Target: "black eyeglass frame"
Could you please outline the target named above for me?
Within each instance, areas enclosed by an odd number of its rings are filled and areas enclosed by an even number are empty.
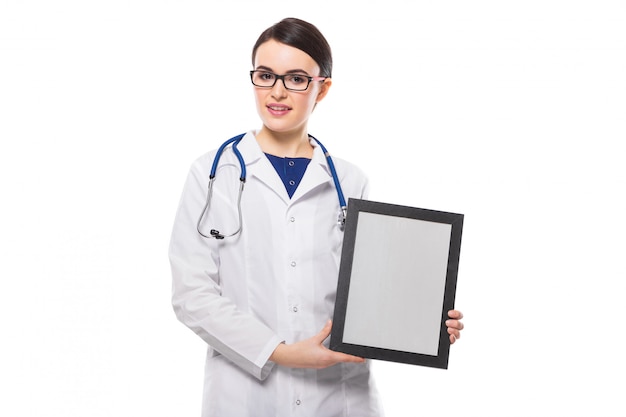
[[[307,90],[309,86],[312,81],[323,81],[329,77],[313,76],[309,76],[304,74],[296,73],[286,74],[280,75],[273,73],[269,71],[259,70],[251,70],[250,75],[251,81],[254,86],[260,88],[273,88],[278,80],[282,80],[284,88],[288,90],[293,91],[301,92]],[[285,83],[285,77],[289,76],[298,76],[306,78],[308,81],[306,87],[303,89],[295,89],[287,87]],[[274,82],[268,86],[264,86],[258,85],[254,83],[254,73],[256,72],[274,75]]]

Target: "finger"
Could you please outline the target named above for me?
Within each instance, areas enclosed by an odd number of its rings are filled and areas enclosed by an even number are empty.
[[[449,312],[448,310],[448,315],[450,318],[459,320],[463,318],[463,315],[461,311],[455,310],[450,310]]]
[[[365,358],[349,355],[345,355],[348,356],[344,358],[343,362],[358,363],[365,363]]]
[[[455,339],[459,339],[461,336],[460,331],[457,329],[449,327],[447,330],[447,331],[450,336],[454,336]]]
[[[464,324],[461,322],[457,320],[448,320],[446,321],[446,325],[448,328],[452,328],[456,329],[461,330],[464,328]]]
[[[339,352],[333,351],[333,359],[337,362],[346,362],[357,363],[361,363],[366,362],[364,358]]]
[[[456,339],[457,338],[453,335],[451,335],[449,336],[450,342],[451,345],[455,343]]]

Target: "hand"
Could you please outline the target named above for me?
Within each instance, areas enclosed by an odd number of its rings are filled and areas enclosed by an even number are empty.
[[[464,327],[463,323],[460,321],[463,317],[463,315],[460,311],[456,310],[451,310],[447,313],[450,319],[446,321],[447,330],[449,335],[450,340],[450,344],[454,344],[456,340],[460,338],[460,332]]]
[[[270,360],[282,366],[297,368],[309,368],[320,369],[329,367],[342,362],[364,363],[366,359],[338,352],[333,351],[325,347],[322,343],[330,334],[333,323],[329,320],[320,333],[308,339],[291,344],[280,344],[274,351],[270,358]]]

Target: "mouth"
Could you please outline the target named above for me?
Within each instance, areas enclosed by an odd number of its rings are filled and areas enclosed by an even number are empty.
[[[285,114],[291,110],[291,107],[279,104],[275,104],[273,103],[266,106],[270,113],[277,115],[281,115]]]

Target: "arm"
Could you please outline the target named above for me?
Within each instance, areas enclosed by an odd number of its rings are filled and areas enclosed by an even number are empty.
[[[311,368],[320,369],[332,366],[341,362],[364,363],[366,359],[338,352],[333,351],[325,347],[322,343],[330,334],[333,323],[329,320],[323,329],[316,336],[290,345],[284,344],[280,344],[274,351],[270,360],[280,365],[295,368]]]
[[[177,318],[199,336],[214,349],[240,367],[260,379],[267,377],[273,365],[268,359],[281,340],[274,332],[254,317],[246,312],[239,310],[231,300],[222,296],[219,273],[219,257],[218,244],[215,239],[206,239],[199,235],[196,229],[197,220],[205,203],[208,172],[204,172],[202,168],[210,166],[210,161],[205,160],[193,166],[186,181],[174,224],[169,250],[169,255],[172,272],[172,302]]]

